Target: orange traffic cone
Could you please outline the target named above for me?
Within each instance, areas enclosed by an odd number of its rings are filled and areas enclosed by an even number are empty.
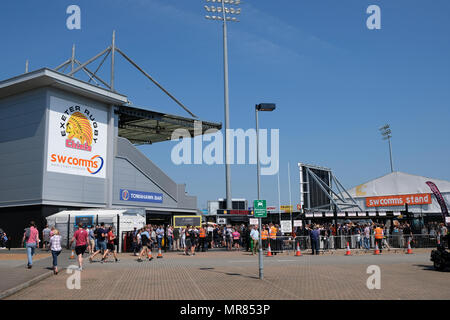
[[[375,247],[374,255],[380,255],[380,251],[378,247],[378,244],[376,244],[376,249]]]
[[[345,254],[346,256],[350,256],[351,254],[349,244],[349,242],[347,242],[347,250]]]
[[[159,247],[158,252],[157,258],[163,258],[161,250],[161,247],[160,249]]]
[[[295,255],[296,256],[302,256],[299,245],[299,243],[297,243],[297,249]]]
[[[269,242],[268,246],[267,257],[271,257],[272,255],[270,244]]]
[[[410,241],[408,241],[408,245],[407,252],[405,253],[409,254],[413,254],[410,244]]]
[[[74,250],[71,251],[71,257],[70,255],[69,259],[75,259]]]

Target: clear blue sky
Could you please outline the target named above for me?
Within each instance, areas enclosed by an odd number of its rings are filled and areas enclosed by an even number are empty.
[[[288,204],[287,163],[291,162],[292,203],[298,203],[298,184],[297,161],[330,167],[345,186],[349,188],[390,172],[388,145],[381,139],[378,128],[387,122],[391,124],[393,135],[392,141],[395,170],[441,179],[450,180],[450,2],[446,0],[427,1],[423,0],[343,0],[293,1],[246,0],[242,5],[241,22],[229,26],[231,128],[254,128],[254,104],[262,102],[276,102],[277,111],[260,115],[261,128],[280,128],[280,171],[282,204]],[[117,33],[117,45],[204,120],[223,122],[223,81],[221,24],[205,20],[204,0],[112,0],[81,1],[51,0],[45,1],[18,0],[0,2],[0,80],[23,73],[26,59],[30,59],[30,68],[55,67],[70,56],[73,42],[77,47],[77,59],[84,61],[109,45],[113,28]],[[175,166],[170,159],[170,152],[175,143],[169,142],[139,148],[178,183],[186,183],[188,192],[199,197],[198,208],[206,208],[206,201],[225,196],[224,166]],[[126,94],[135,105],[153,110],[187,116],[187,114],[123,60],[119,60],[116,78],[117,91]],[[232,197],[256,199],[256,165],[233,165],[232,170]],[[366,8],[372,4],[380,5],[382,12],[382,30],[371,31],[366,28]],[[69,31],[66,27],[66,7],[74,3],[81,7],[82,21],[81,30]],[[272,205],[278,204],[276,176],[262,177],[262,196]]]

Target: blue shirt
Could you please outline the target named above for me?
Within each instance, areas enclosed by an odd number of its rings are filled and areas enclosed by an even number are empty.
[[[164,235],[164,229],[159,228],[156,230],[157,236],[157,237],[161,239]]]
[[[311,239],[316,240],[318,240],[320,235],[320,233],[318,229],[315,229],[311,231]]]

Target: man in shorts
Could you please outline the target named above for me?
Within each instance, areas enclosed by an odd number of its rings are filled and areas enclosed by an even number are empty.
[[[140,241],[142,246],[142,250],[141,251],[138,258],[138,262],[142,262],[142,257],[145,251],[145,254],[148,254],[149,250],[151,250],[151,242],[150,238],[151,238],[148,227],[144,230],[144,231],[140,233]],[[150,260],[149,261],[153,260],[153,257],[152,257],[148,259]]]
[[[89,244],[89,235],[82,223],[79,223],[78,228],[70,242],[69,247],[71,247],[73,242],[75,241],[76,242],[75,251],[78,258],[79,270],[82,271],[82,267],[83,259],[82,257],[86,250],[90,245]]]
[[[115,262],[118,262],[119,260],[117,257],[115,245],[116,239],[116,237],[112,230],[112,227],[109,227],[107,235],[107,249],[104,254],[102,258],[103,261],[106,261],[106,259],[111,251],[111,253],[113,253],[115,260]]]
[[[104,223],[102,222],[100,226],[97,230],[96,237],[97,235],[97,250],[94,254],[89,257],[90,262],[93,262],[93,259],[97,254],[105,252],[107,248],[106,247],[106,243],[105,239],[107,234],[107,232],[104,228]],[[103,264],[103,257],[101,261]]]

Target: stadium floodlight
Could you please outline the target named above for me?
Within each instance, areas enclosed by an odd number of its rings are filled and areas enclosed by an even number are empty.
[[[388,140],[389,145],[390,161],[391,168],[391,172],[394,172],[393,168],[392,151],[391,143],[390,139],[392,138],[392,132],[389,124],[387,124],[379,128],[379,132],[380,131],[383,138],[383,140]]]
[[[217,13],[220,15],[207,15],[204,17],[208,20],[222,21],[223,25],[223,40],[224,62],[224,92],[225,134],[229,129],[229,94],[228,65],[227,22],[240,22],[234,15],[237,15],[241,13],[241,8],[237,7],[242,2],[239,0],[206,0],[207,5],[203,6],[208,13]],[[226,210],[232,210],[231,177],[230,155],[232,152],[230,143],[226,133],[225,135],[225,158],[226,194]],[[220,4],[217,6],[214,4]]]

